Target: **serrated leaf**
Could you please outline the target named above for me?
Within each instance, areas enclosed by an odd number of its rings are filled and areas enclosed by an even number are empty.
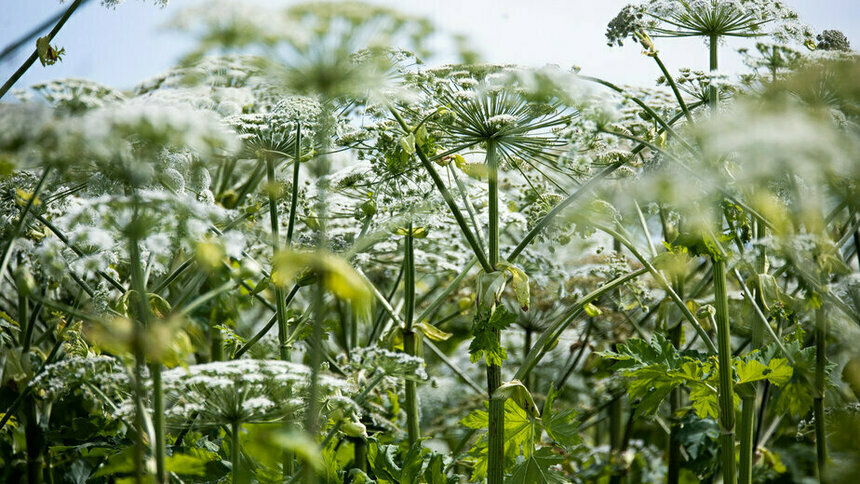
[[[555,389],[554,385],[551,385],[549,393],[546,398],[541,416],[543,426],[550,438],[560,445],[565,446],[570,446],[578,444],[581,440],[578,429],[578,425],[574,420],[577,414],[576,410],[572,409],[565,409],[557,413],[553,407],[555,399],[558,393]]]
[[[788,360],[780,358],[774,358],[766,365],[755,359],[751,359],[748,361],[737,361],[735,364],[735,370],[739,378],[738,383],[740,384],[764,380],[766,379],[778,386],[785,384],[791,377],[793,373],[793,369],[788,365]]]
[[[563,484],[568,482],[564,476],[550,467],[559,464],[565,459],[561,456],[553,453],[550,448],[541,448],[522,462],[515,465],[512,470],[512,475],[504,481],[507,483],[514,484]]]

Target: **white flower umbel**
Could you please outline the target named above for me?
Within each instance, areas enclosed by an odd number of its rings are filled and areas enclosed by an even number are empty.
[[[168,370],[162,375],[166,401],[166,414],[169,424],[183,426],[196,415],[195,427],[209,428],[236,423],[242,424],[280,421],[284,419],[298,420],[304,407],[310,369],[303,365],[277,360],[242,360],[215,362]],[[348,391],[347,382],[321,374],[319,383],[324,400]]]

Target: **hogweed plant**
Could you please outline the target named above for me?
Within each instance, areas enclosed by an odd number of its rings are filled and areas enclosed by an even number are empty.
[[[170,26],[194,38],[197,44],[175,67],[125,92],[82,79],[55,80],[15,91],[0,107],[0,475],[3,482],[523,482],[844,482],[856,474],[860,355],[853,345],[860,321],[860,218],[858,212],[858,62],[845,35],[829,29],[816,36],[784,2],[767,0],[644,1],[625,7],[607,28],[608,43],[637,42],[659,71],[656,86],[623,86],[572,68],[479,64],[467,48],[462,63],[435,65],[438,32],[424,19],[353,1],[265,7],[243,2],[217,2],[178,11]],[[658,51],[666,38],[699,37],[707,42],[709,71],[666,67]],[[2,97],[36,59],[48,65],[73,57],[52,40],[82,1],[71,2],[29,59],[0,91]],[[736,77],[717,71],[720,41],[731,36],[749,40],[741,55],[751,71]]]

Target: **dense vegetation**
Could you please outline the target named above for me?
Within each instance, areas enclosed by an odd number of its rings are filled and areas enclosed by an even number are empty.
[[[424,64],[435,32],[428,21],[369,4],[317,2],[275,9],[226,0],[178,11],[173,26],[198,40],[176,68],[125,92],[84,80],[59,80],[12,91],[12,84],[37,60],[48,66],[69,55],[52,39],[82,1],[75,0],[0,93],[0,470],[2,482],[280,482],[425,483],[852,482],[860,468],[860,310],[860,124],[860,63],[841,32],[815,33],[779,0],[648,0],[624,8],[606,29],[610,45],[637,44],[660,76],[655,87],[622,86],[577,70],[480,64],[464,46],[462,65]],[[666,67],[658,49],[680,37],[699,37],[710,72]],[[750,69],[739,79],[719,73],[718,59],[741,54]],[[749,37],[750,48],[736,53],[722,47],[724,37]]]

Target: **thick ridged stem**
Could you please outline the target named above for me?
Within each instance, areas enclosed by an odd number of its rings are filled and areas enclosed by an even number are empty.
[[[404,352],[411,356],[417,356],[417,339],[413,327],[415,300],[415,278],[413,225],[410,221],[407,225],[407,234],[404,240],[405,251],[404,288],[405,315],[403,335]],[[415,380],[406,380],[405,387],[407,426],[408,439],[410,446],[416,443],[420,438],[419,412]]]
[[[670,430],[668,458],[667,484],[678,484],[679,481],[682,457],[681,453],[680,434],[681,429],[676,416],[677,412],[682,406],[682,394],[680,388],[674,388],[671,393],[669,399],[672,424]],[[680,348],[681,332],[682,325],[679,323],[669,331],[670,340],[676,349]]]
[[[155,433],[155,444],[154,449],[156,464],[156,482],[168,483],[166,468],[166,443],[164,409],[164,399],[162,379],[162,368],[160,362],[154,362],[149,365],[153,387],[153,393],[152,397],[153,405],[153,409],[152,420]]]
[[[524,330],[524,340],[523,351],[522,356],[524,362],[529,354],[531,350],[533,343],[533,334],[534,330],[530,327],[526,327]],[[529,373],[524,382],[527,389],[532,390],[535,388],[534,383],[534,375],[531,373]]]
[[[145,392],[143,384],[143,369],[146,363],[145,340],[145,326],[148,321],[149,308],[146,293],[142,263],[139,246],[140,234],[139,208],[135,200],[134,213],[128,236],[132,289],[136,292],[137,314],[137,321],[133,321],[133,331],[131,347],[135,361],[134,372],[134,383],[135,417],[134,421],[136,435],[134,457],[134,463],[136,482],[143,483],[145,447],[144,437],[146,433],[145,416]]]
[[[504,480],[504,400],[493,398],[494,393],[501,384],[501,366],[492,364],[487,366],[487,386],[489,402],[488,439],[488,484],[502,484]],[[489,222],[488,242],[489,250],[489,264],[494,271],[499,260],[499,211],[498,188],[498,161],[495,140],[490,140],[487,144],[486,156],[488,172]],[[496,331],[494,335],[495,341],[500,341],[500,332]]]
[[[270,244],[273,252],[273,257],[280,250],[279,219],[277,203],[278,188],[274,168],[274,161],[271,156],[267,156],[266,162],[267,187],[269,207],[271,238]],[[289,361],[290,357],[290,352],[287,346],[287,340],[289,336],[289,329],[286,316],[286,300],[283,289],[278,285],[274,285],[276,313],[278,325],[279,353],[280,358],[285,361]]]
[[[827,471],[826,465],[827,461],[826,432],[824,410],[824,399],[826,379],[826,345],[827,321],[825,311],[822,307],[816,310],[815,340],[816,345],[815,390],[815,395],[813,403],[813,408],[815,423],[817,466],[819,482],[826,483]]]
[[[716,35],[711,35],[709,41],[710,63],[711,76],[718,70],[718,47],[719,37]],[[718,108],[719,96],[718,89],[712,77],[709,89],[709,98],[708,102],[713,113],[716,113]]]
[[[44,455],[43,450],[43,436],[37,420],[37,413],[36,400],[32,395],[28,395],[25,410],[25,437],[27,456],[27,475],[29,484],[41,484],[43,481]]]
[[[287,230],[287,247],[291,248],[297,212],[299,185],[302,135],[301,124],[297,123],[296,128],[295,151],[293,166],[293,174],[291,190],[290,212]]]
[[[352,439],[354,446],[354,452],[353,467],[363,472],[367,472],[367,442],[361,437]]]
[[[318,273],[317,290],[312,302],[313,314],[313,329],[309,347],[309,361],[311,370],[306,415],[305,430],[310,437],[316,439],[319,428],[319,401],[320,397],[319,376],[324,351],[322,343],[323,335],[323,327],[326,310],[324,303],[324,298],[326,287],[326,273]],[[315,134],[314,146],[319,149],[314,161],[315,165],[314,170],[317,181],[318,200],[316,206],[318,229],[317,250],[321,252],[327,248],[326,222],[327,212],[327,183],[325,179],[330,169],[328,157],[326,153],[330,142],[332,106],[332,100],[324,100],[320,117],[322,122]],[[314,484],[318,481],[317,476],[312,468],[305,467],[305,483]]]
[[[280,224],[277,203],[278,187],[274,169],[274,158],[267,154],[266,161],[267,188],[269,207],[272,254],[274,258],[280,249],[280,233],[279,228]],[[274,289],[276,319],[278,324],[279,358],[284,361],[290,361],[291,355],[287,343],[290,331],[286,315],[286,299],[282,286],[275,284]],[[293,473],[293,456],[291,452],[284,452],[282,461],[284,477]]]
[[[713,258],[714,274],[715,324],[717,329],[719,373],[720,438],[723,482],[727,484],[735,484],[737,478],[734,448],[735,419],[731,341],[728,307],[728,297],[726,283],[726,268],[725,261],[718,256]]]
[[[234,484],[241,482],[240,466],[241,454],[239,435],[240,425],[238,422],[233,422],[230,429],[231,437],[231,453],[232,475],[232,479]]]
[[[610,455],[610,460],[612,467],[619,463],[623,440],[623,408],[621,396],[613,398],[608,407],[609,421],[609,433]],[[612,475],[610,477],[609,484],[620,484],[623,476],[618,472],[613,469]]]
[[[669,442],[667,480],[667,484],[678,484],[680,477],[680,472],[682,460],[680,437],[681,427],[677,417],[677,413],[682,407],[682,391],[680,387],[676,387],[672,391],[669,398],[670,410],[670,420],[671,424]],[[681,350],[682,325],[678,323],[668,331],[670,341],[676,350]],[[675,278],[674,284],[676,293],[682,298],[686,295],[684,286],[685,276],[681,274]],[[665,319],[668,322],[668,313]]]
[[[754,445],[753,433],[754,427],[756,404],[755,388],[753,388],[748,395],[742,396],[742,413],[739,432],[740,447],[739,464],[738,475],[739,473],[738,484],[752,484],[752,472]]]

